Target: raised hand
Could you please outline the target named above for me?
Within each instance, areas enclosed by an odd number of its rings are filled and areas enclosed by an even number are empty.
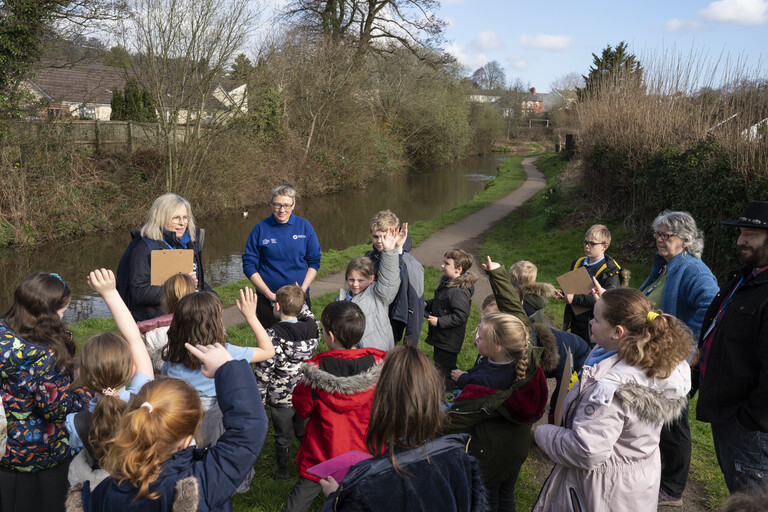
[[[483,263],[482,265],[483,269],[487,271],[491,271],[501,267],[501,266],[498,262],[494,262],[492,261],[490,256],[487,256],[487,263]]]
[[[103,268],[94,270],[88,274],[87,279],[88,285],[96,292],[103,296],[107,292],[116,290],[116,279],[112,270]]]
[[[257,305],[258,299],[251,287],[240,290],[240,299],[236,299],[236,305],[245,318],[254,317],[256,316]]]
[[[395,228],[388,228],[382,235],[382,240],[383,250],[391,250],[395,248],[397,240],[398,234]]]
[[[398,233],[397,234],[395,247],[398,251],[402,250],[407,238],[408,234],[408,223],[403,223]]]

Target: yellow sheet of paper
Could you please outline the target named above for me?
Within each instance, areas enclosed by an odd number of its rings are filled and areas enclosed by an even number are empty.
[[[565,294],[589,294],[594,285],[585,267],[582,266],[574,270],[562,275],[557,278],[558,283]],[[571,307],[576,315],[589,311],[589,308],[572,304]]]
[[[155,250],[151,251],[151,285],[161,285],[170,277],[178,273],[189,273],[193,271],[193,262],[194,252],[190,249],[181,249],[169,250]]]

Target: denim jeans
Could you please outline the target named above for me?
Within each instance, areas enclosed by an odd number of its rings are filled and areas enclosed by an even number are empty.
[[[742,427],[734,417],[722,423],[711,423],[714,445],[719,464],[723,473],[727,487],[732,494],[738,491],[765,486],[768,482],[768,433],[748,430]]]

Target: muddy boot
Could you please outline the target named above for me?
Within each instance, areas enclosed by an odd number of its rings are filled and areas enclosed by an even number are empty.
[[[290,460],[290,447],[283,448],[275,446],[275,461],[276,463],[271,472],[272,479],[285,481],[290,479],[288,467]]]

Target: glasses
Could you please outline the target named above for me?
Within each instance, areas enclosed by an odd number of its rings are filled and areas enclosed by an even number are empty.
[[[668,241],[670,237],[679,235],[676,233],[661,233],[657,231],[653,233],[654,238],[656,239],[660,239],[663,241]]]
[[[177,224],[185,224],[189,222],[189,218],[186,216],[176,216],[171,218],[172,223]]]
[[[294,206],[294,204],[287,204],[271,203],[273,209],[277,211],[283,210],[288,211],[292,210]]]
[[[591,248],[595,246],[604,244],[604,242],[594,242],[586,240],[583,241],[584,246]]]

